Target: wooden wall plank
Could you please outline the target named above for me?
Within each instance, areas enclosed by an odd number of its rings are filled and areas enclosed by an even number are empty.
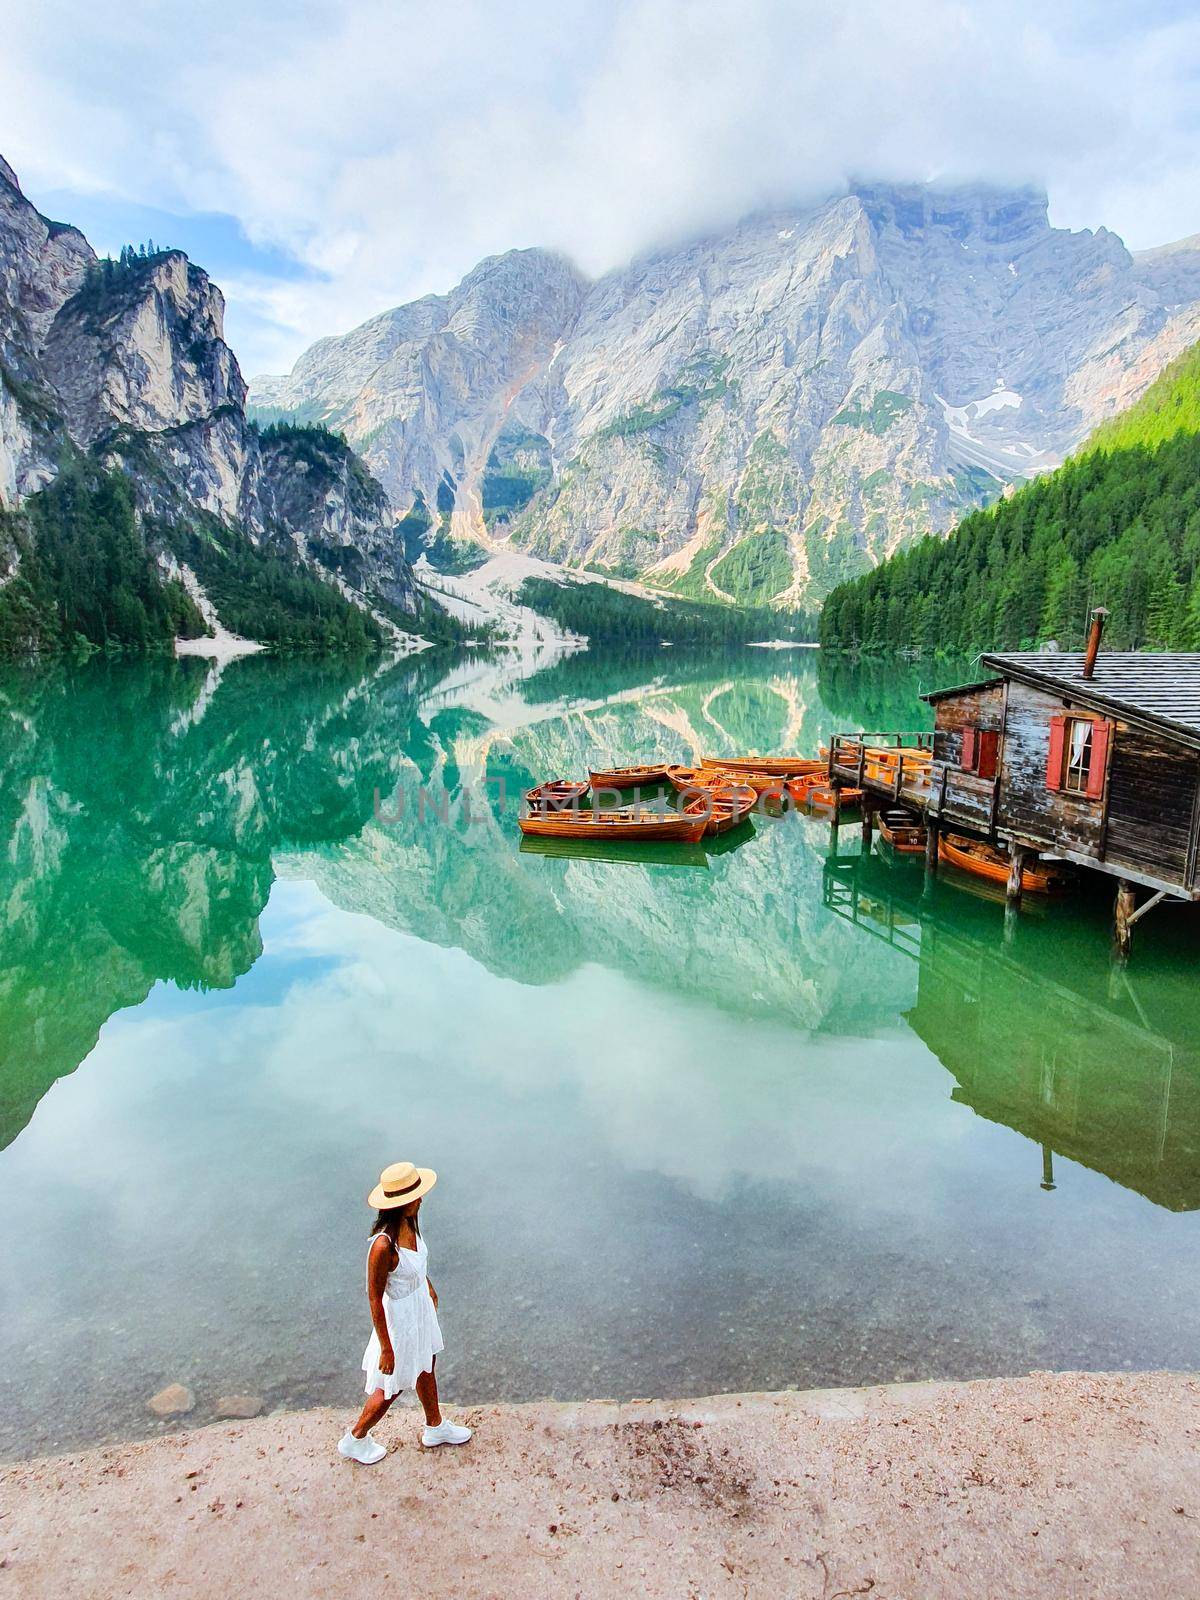
[[[1200,761],[1195,752],[1119,725],[1115,734],[1110,772],[1107,859],[1114,864],[1125,862],[1142,867],[1168,879],[1184,881],[1187,870],[1194,804],[1200,776]]]

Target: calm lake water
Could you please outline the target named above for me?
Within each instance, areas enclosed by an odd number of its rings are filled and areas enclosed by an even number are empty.
[[[439,1368],[451,1401],[692,1393],[1022,1372],[1034,1368],[1200,1365],[1200,926],[1183,911],[1159,911],[1142,923],[1127,976],[1109,968],[1104,893],[1027,914],[1005,940],[1003,907],[943,878],[927,889],[919,861],[859,856],[859,832],[802,816],[757,821],[716,848],[602,861],[521,850],[515,804],[526,782],[653,754],[814,749],[831,729],[926,725],[915,676],[746,649],[712,665],[670,650],[635,660],[588,652],[525,677],[505,662],[412,663],[381,671],[265,660],[104,665],[0,675],[0,1454],[17,1455],[157,1430],[145,1399],[172,1380],[193,1388],[201,1423],[223,1393],[251,1391],[271,1406],[357,1402],[368,1319],[362,1284],[369,1215],[363,1199],[382,1164],[412,1157],[442,1174],[423,1214],[448,1348]],[[483,771],[507,781],[507,810],[478,786]]]

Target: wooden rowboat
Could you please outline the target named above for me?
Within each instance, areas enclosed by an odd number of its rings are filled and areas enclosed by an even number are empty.
[[[776,777],[801,776],[823,770],[824,763],[810,758],[792,757],[742,757],[728,758],[702,757],[701,766],[705,768]]]
[[[759,792],[754,785],[738,781],[734,782],[719,781],[715,783],[703,786],[701,793],[713,795],[720,802],[726,804],[744,804],[748,809],[754,806],[759,797]]]
[[[924,854],[927,838],[926,829],[912,813],[902,809],[882,812],[879,817],[879,829],[882,838],[899,854]]]
[[[698,797],[684,805],[684,814],[690,817],[698,816],[705,819],[704,834],[711,836],[726,833],[741,824],[751,812],[757,798],[752,792],[749,799],[726,799],[716,790],[709,794]]]
[[[668,782],[668,764],[654,764],[642,766],[590,771],[589,775],[592,788],[619,788],[660,785]]]
[[[526,805],[531,812],[568,809],[575,806],[588,793],[588,786],[586,782],[561,779],[547,781],[525,792]]]
[[[817,783],[809,787],[805,794],[803,803],[811,808],[819,810],[833,810],[840,794],[840,809],[847,809],[858,804],[862,798],[862,790],[847,786],[841,787],[840,791],[826,783]]]
[[[534,813],[517,821],[523,835],[534,837],[619,840],[625,842],[698,841],[705,832],[705,818],[656,811],[626,812],[600,811]]]
[[[747,800],[752,806],[760,791],[754,783],[746,780],[739,775],[713,770],[673,767],[671,771],[671,781],[678,794],[691,799],[711,794],[718,796],[724,800]],[[759,779],[760,783],[765,784],[766,780]]]
[[[790,780],[784,776],[767,774],[757,770],[727,767],[723,768],[702,768],[698,770],[692,783],[687,787],[722,789],[729,784],[752,788],[757,795],[779,796]]]
[[[826,785],[826,777],[823,767],[820,771],[787,780],[784,786],[789,797],[795,804],[803,804],[807,802],[808,795],[812,789]]]
[[[997,884],[1008,884],[1009,860],[1003,853],[982,842],[948,833],[939,839],[939,859],[963,871]],[[1059,863],[1041,863],[1022,870],[1021,885],[1023,893],[1052,893],[1067,886],[1068,874]]]

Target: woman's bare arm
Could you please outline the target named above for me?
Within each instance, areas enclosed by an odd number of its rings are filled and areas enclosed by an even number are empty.
[[[394,1371],[394,1356],[387,1325],[383,1301],[383,1290],[392,1265],[392,1247],[387,1235],[380,1233],[376,1238],[371,1248],[368,1259],[368,1296],[373,1326],[379,1341],[381,1351],[379,1369],[386,1376]]]

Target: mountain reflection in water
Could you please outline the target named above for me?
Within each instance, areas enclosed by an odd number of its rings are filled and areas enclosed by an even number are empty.
[[[815,748],[834,729],[927,721],[916,675],[746,649],[716,663],[665,650],[648,657],[587,651],[528,675],[511,657],[411,661],[387,667],[249,658],[218,672],[200,661],[86,664],[0,674],[0,1200],[8,1235],[0,1260],[0,1450],[11,1454],[150,1430],[144,1398],[168,1380],[190,1384],[203,1422],[220,1392],[259,1392],[268,1404],[352,1403],[363,1334],[363,1185],[388,1156],[425,1158],[444,1173],[428,1222],[447,1321],[446,1381],[457,1399],[692,1392],[1021,1371],[1033,1366],[1193,1366],[1200,1354],[1193,1295],[1200,1259],[1195,926],[1184,912],[1148,918],[1126,975],[1107,963],[1105,899],[1085,894],[1004,928],[1003,908],[924,877],[920,861],[858,857],[858,832],[797,814],[685,851],[529,850],[514,826],[521,792],[534,781],[631,760]],[[39,1358],[48,1330],[88,1356],[65,1399]],[[515,1251],[529,1281],[518,1305],[506,1288]],[[522,1176],[516,1193],[496,1194],[496,1165]],[[163,1242],[179,1226],[189,1235],[182,1256]],[[70,1274],[58,1267],[62,1239],[77,1253]]]

